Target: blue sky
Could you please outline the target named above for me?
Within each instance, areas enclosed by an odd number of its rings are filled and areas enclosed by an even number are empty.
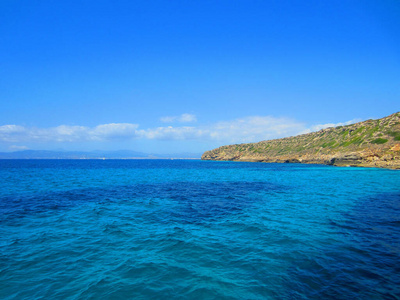
[[[107,150],[126,149],[157,153],[201,152],[221,145],[284,137],[315,130],[328,126],[387,116],[400,110],[400,1],[360,1],[251,1],[185,1],[181,0],[169,1],[6,1],[0,3],[0,151],[13,151],[23,149]]]

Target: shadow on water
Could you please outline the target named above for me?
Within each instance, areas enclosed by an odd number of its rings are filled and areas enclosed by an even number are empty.
[[[118,186],[103,188],[96,188],[74,189],[74,190],[23,195],[19,194],[0,198],[0,222],[26,216],[55,213],[59,211],[93,203],[98,207],[130,203],[137,208],[148,211],[155,210],[171,215],[163,217],[179,222],[195,222],[210,218],[216,218],[222,215],[239,212],[246,207],[251,206],[258,198],[253,195],[260,192],[267,193],[288,188],[266,182],[256,182],[238,181],[236,182],[183,182],[129,185],[130,186]]]
[[[103,169],[142,169],[146,170],[153,169],[185,169],[183,170],[194,169],[199,170],[203,169],[207,170],[216,168],[220,169],[258,169],[263,170],[267,169],[272,170],[276,170],[287,169],[288,164],[271,164],[248,162],[216,161],[187,160],[153,159],[108,159],[106,160],[92,159],[79,160],[75,159],[31,159],[23,160],[5,159],[0,159],[0,168],[5,169],[54,169],[58,170],[63,169],[85,169],[83,170],[94,169],[98,170]],[[296,165],[296,167],[303,167],[300,165]]]
[[[351,298],[360,299],[399,299],[400,294],[400,193],[384,193],[361,199],[352,210],[345,213],[341,219],[330,220],[330,225],[334,238],[329,244],[319,248],[317,253],[300,257],[288,270],[288,274],[291,279],[287,284],[287,298],[300,299],[347,299]],[[325,237],[321,235],[321,240]]]

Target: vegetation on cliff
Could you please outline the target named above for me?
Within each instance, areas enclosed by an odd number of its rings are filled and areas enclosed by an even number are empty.
[[[369,167],[400,168],[400,112],[381,119],[373,120],[369,120],[350,125],[327,128],[316,132],[290,137],[254,143],[238,144],[220,147],[210,151],[205,152],[202,156],[202,160],[225,160],[271,162],[287,162],[318,163],[343,166],[364,166]]]

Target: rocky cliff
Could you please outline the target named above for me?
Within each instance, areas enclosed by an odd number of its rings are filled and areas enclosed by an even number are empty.
[[[328,128],[315,132],[292,137],[252,143],[223,146],[213,150],[205,152],[202,156],[202,160],[253,161],[257,162],[302,163],[313,163],[340,166],[355,166],[400,169],[400,112],[381,119],[369,120],[350,125]]]

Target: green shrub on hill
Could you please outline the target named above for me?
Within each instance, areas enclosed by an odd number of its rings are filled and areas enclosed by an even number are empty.
[[[389,140],[381,138],[378,138],[374,140],[370,143],[379,144],[383,144],[387,142]]]

